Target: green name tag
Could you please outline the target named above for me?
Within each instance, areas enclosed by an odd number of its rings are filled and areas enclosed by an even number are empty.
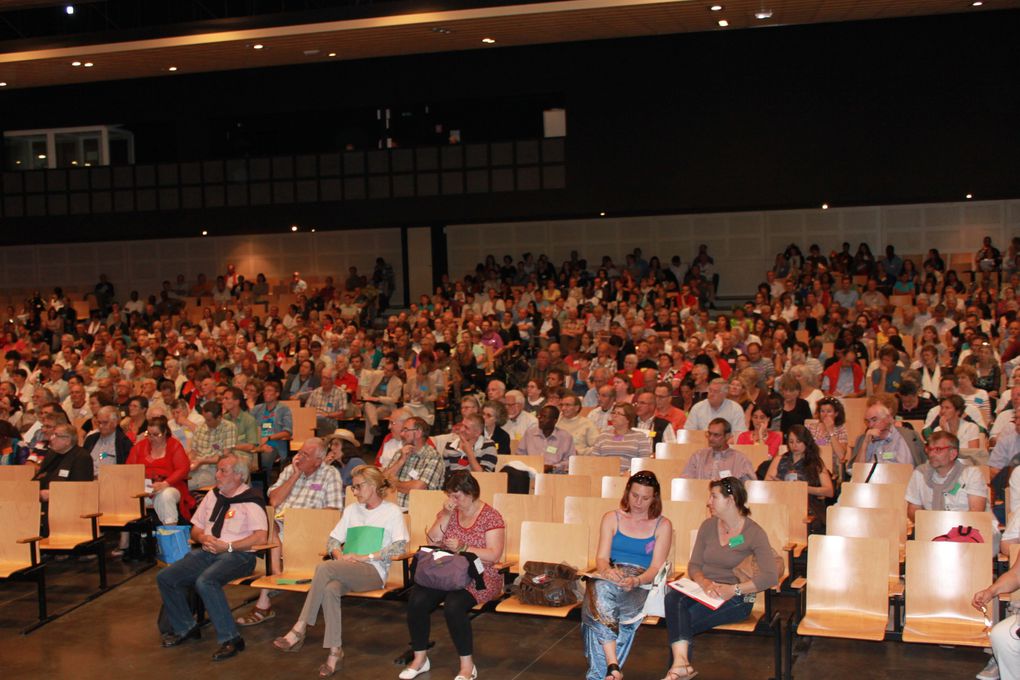
[[[950,489],[948,493],[955,496],[961,488],[961,484],[957,482],[952,489]]]
[[[735,548],[743,544],[744,544],[745,540],[743,534],[740,534],[729,539],[728,544],[730,548]]]
[[[881,453],[882,460],[890,461],[895,460],[896,456],[895,452],[886,451]]]

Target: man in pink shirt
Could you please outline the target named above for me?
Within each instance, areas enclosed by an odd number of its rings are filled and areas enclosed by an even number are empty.
[[[216,631],[220,648],[212,655],[215,662],[233,657],[246,647],[239,633],[223,590],[224,584],[253,572],[256,559],[252,547],[266,541],[268,525],[262,494],[248,487],[249,468],[247,462],[230,453],[219,459],[216,470],[216,488],[204,498],[192,518],[191,541],[200,545],[158,574],[157,582],[172,632],[163,636],[163,647],[173,647],[201,635],[187,602],[187,589],[193,586],[203,602]]]

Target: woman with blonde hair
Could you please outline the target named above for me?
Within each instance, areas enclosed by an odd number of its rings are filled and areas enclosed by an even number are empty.
[[[298,652],[304,644],[307,626],[315,625],[319,609],[323,610],[325,625],[323,645],[329,652],[326,662],[320,666],[319,677],[325,678],[333,675],[343,655],[341,633],[341,599],[346,593],[375,590],[384,587],[392,558],[405,553],[409,536],[400,507],[384,499],[392,485],[375,466],[363,465],[352,470],[353,488],[358,501],[345,509],[340,521],[330,533],[326,547],[330,559],[318,565],[299,618],[290,631],[272,642],[276,648],[285,652]]]

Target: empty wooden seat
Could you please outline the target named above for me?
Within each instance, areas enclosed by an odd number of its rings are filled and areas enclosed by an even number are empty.
[[[678,461],[678,463],[682,463],[681,472],[695,452],[707,447],[707,442],[702,438],[701,440],[687,443],[660,443],[656,445],[655,456],[656,459],[666,459]]]
[[[709,480],[677,478],[670,481],[670,499],[674,501],[692,501],[707,507],[709,495]]]
[[[563,522],[564,499],[569,496],[591,496],[592,484],[592,478],[588,476],[548,474],[536,475],[535,494],[551,496],[552,500],[553,522]]]
[[[905,495],[906,485],[900,484],[868,484],[849,482],[842,485],[838,505],[845,507],[876,508],[885,508],[893,511],[897,526],[900,544],[906,542],[907,530],[907,517]]]
[[[708,515],[708,510],[706,504],[695,501],[663,501],[663,515],[670,520],[674,530],[674,571],[679,574],[685,574],[698,530]]]
[[[769,454],[769,447],[764,444],[734,444],[730,447],[740,452],[750,461],[752,468],[756,470],[762,463],[772,458]]]
[[[31,465],[5,465],[0,467],[0,481],[29,481],[35,476],[35,467]]]
[[[571,496],[564,499],[564,524],[582,524],[587,526],[589,539],[588,550],[588,559],[584,569],[589,570],[594,569],[598,546],[601,520],[606,513],[620,508],[618,499],[595,497],[575,497]]]
[[[601,496],[601,480],[603,476],[621,475],[620,468],[621,462],[619,456],[581,456],[575,455],[570,458],[568,464],[568,474],[578,476],[588,476],[591,480],[591,487],[589,493],[585,494],[597,497]]]
[[[752,480],[744,483],[748,494],[748,503],[755,503],[766,504],[778,503],[786,506],[788,510],[789,532],[789,541],[793,544],[792,549],[796,557],[807,546],[808,504],[807,481],[766,481]]]
[[[125,465],[100,465],[99,470],[99,510],[102,514],[99,520],[100,527],[119,527],[145,517],[145,466],[140,464]]]
[[[820,535],[811,535],[809,540],[806,600],[806,610],[797,630],[800,635],[880,641],[884,639],[888,621],[887,564],[884,558],[888,549],[883,539]]]
[[[634,458],[631,462],[630,474],[632,475],[642,471],[648,471],[653,472],[656,476],[662,489],[668,488],[670,480],[680,477],[686,464],[685,460],[671,459],[645,458]]]
[[[506,528],[504,556],[505,561],[511,564],[519,564],[521,523],[525,521],[551,522],[553,497],[549,496],[536,496],[520,494],[497,493],[494,499],[493,506],[503,517]]]
[[[587,526],[559,523],[524,521],[521,528],[520,564],[524,564],[529,561],[541,561],[568,564],[582,570],[587,561],[589,539]],[[514,595],[497,604],[496,611],[503,613],[528,614],[564,618],[579,604],[558,607],[547,607],[522,604]]]
[[[3,520],[0,524],[0,580],[34,580],[37,585],[39,616],[40,621],[47,617],[46,604],[44,566],[40,561],[35,544],[40,540],[39,533],[40,502],[37,495],[32,502],[17,502],[0,498],[0,516]]]
[[[970,605],[974,594],[993,583],[992,544],[920,541],[908,541],[906,548],[906,592],[905,621],[902,638],[904,642],[918,642],[935,644],[986,647],[989,642],[983,614]]]
[[[419,547],[430,544],[426,534],[428,528],[432,526],[436,517],[448,499],[446,492],[439,490],[413,490],[409,493],[407,518],[409,536],[408,551],[413,554]]]
[[[985,542],[992,542],[994,516],[991,512],[979,511],[941,511],[919,510],[915,512],[913,541],[930,541],[938,536],[944,535],[956,526],[972,527],[979,530]]]
[[[495,494],[507,492],[508,476],[506,472],[471,472],[472,476],[475,478],[479,485],[480,491],[480,498],[485,502],[492,505]]]
[[[838,505],[827,508],[826,535],[853,538],[874,538],[886,542],[887,576],[890,581],[899,582],[900,566],[901,561],[900,553],[899,530],[893,510],[886,508],[858,508]]]
[[[702,447],[707,445],[706,430],[685,429],[675,431],[676,442],[680,444],[688,444],[693,443]]]
[[[867,408],[867,398],[843,398],[839,400],[843,403],[846,418],[845,425],[847,431],[849,444],[852,448],[858,437],[864,433],[866,429],[864,419]]]
[[[910,464],[898,463],[857,463],[852,466],[851,481],[862,483],[871,475],[869,483],[876,484],[898,484],[907,485],[914,470],[914,466]]]
[[[49,531],[49,536],[39,542],[39,550],[59,552],[80,552],[97,554],[101,590],[106,588],[106,575],[105,554],[98,528],[98,520],[101,516],[99,509],[99,482],[52,482],[49,486],[49,501],[47,514]]]
[[[8,481],[0,480],[0,502],[7,501],[18,503],[33,503],[38,504],[40,500],[39,493],[39,483],[34,481],[27,480],[17,481]]]
[[[290,441],[290,449],[295,452],[302,447],[305,440],[314,436],[317,419],[317,410],[313,408],[299,407],[291,407],[292,415],[292,438]]]
[[[283,568],[281,572],[261,577],[251,583],[252,587],[304,592],[309,589],[309,583],[281,583],[280,581],[311,579],[314,575],[316,567],[321,561],[329,535],[339,521],[341,513],[334,509],[286,508],[285,534],[281,549],[282,553]]]
[[[606,498],[611,498],[620,499],[625,491],[628,478],[619,476],[602,476],[601,497]],[[662,482],[660,480],[660,486],[663,486]]]

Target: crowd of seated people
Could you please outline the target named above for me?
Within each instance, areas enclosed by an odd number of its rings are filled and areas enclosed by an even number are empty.
[[[779,255],[752,299],[722,311],[714,260],[703,245],[688,265],[674,255],[667,264],[636,249],[619,266],[608,255],[593,267],[575,252],[557,268],[547,256],[491,257],[457,280],[444,276],[436,290],[399,312],[375,319],[388,306],[393,272],[381,261],[370,282],[353,271],[339,290],[328,277],[318,289],[296,276],[287,286],[295,300],[281,312],[261,274],[252,285],[231,266],[211,287],[204,276],[189,286],[183,276],[144,302],[135,293],[122,303],[104,276],[93,293],[99,306],[89,319],[75,319],[74,307],[58,288],[48,301],[37,295],[8,314],[3,337],[4,365],[0,373],[1,463],[37,465],[42,482],[69,468],[62,480],[91,479],[102,465],[135,462],[145,465],[154,513],[168,525],[190,518],[203,491],[215,484],[223,456],[269,475],[268,498],[297,507],[341,507],[336,488],[365,460],[383,475],[363,482],[392,491],[395,505],[406,510],[412,489],[442,489],[452,474],[501,470],[500,453],[541,454],[546,472],[565,473],[571,456],[615,456],[626,473],[633,459],[654,456],[658,444],[703,440],[684,471],[686,477],[808,481],[814,531],[824,531],[824,506],[834,501],[854,462],[926,464],[918,484],[940,489],[955,465],[927,462],[932,451],[953,442],[956,461],[966,449],[988,449],[994,495],[985,492],[983,510],[1019,486],[1020,439],[1015,411],[1020,405],[1019,245],[1015,237],[1003,257],[988,240],[974,256],[972,272],[954,272],[938,252],[905,259],[891,245],[876,259],[866,244],[825,254],[813,244],[805,257],[795,244]],[[293,456],[291,399],[316,410],[316,434]],[[275,615],[266,596],[234,625],[257,625]],[[770,460],[756,467],[735,445],[766,446]],[[865,422],[848,424],[844,404],[866,398]],[[193,322],[181,309],[205,298],[214,302]],[[926,495],[913,486],[905,501],[924,508]],[[297,645],[300,624],[283,645]],[[689,669],[684,653],[675,651],[677,665]],[[424,624],[418,618],[411,633],[418,640]],[[93,466],[67,463],[85,455]],[[302,618],[309,623],[321,601]]]

